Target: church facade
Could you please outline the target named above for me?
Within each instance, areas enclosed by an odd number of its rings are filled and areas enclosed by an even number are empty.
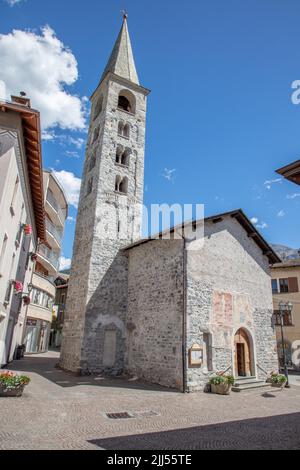
[[[115,376],[125,373],[152,382],[186,391],[202,390],[207,382],[209,375],[217,371],[230,371],[237,377],[250,377],[254,380],[263,380],[272,371],[278,369],[275,332],[272,320],[273,310],[269,264],[280,260],[240,210],[204,220],[204,246],[197,247],[198,238],[187,234],[198,230],[197,222],[170,231],[167,238],[161,236],[156,239],[141,240],[146,114],[148,89],[140,85],[135,66],[126,20],[124,16],[123,24],[110,58],[96,90],[91,98],[92,105],[87,148],[82,181],[65,317],[60,364],[62,368],[81,374],[106,374]]]

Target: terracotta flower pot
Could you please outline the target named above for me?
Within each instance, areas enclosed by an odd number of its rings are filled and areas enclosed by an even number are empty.
[[[211,384],[211,393],[223,395],[229,395],[231,390],[231,385],[226,383],[222,383],[218,385]]]
[[[25,385],[21,385],[17,387],[8,389],[2,384],[0,384],[0,397],[18,397],[22,396],[24,389]]]

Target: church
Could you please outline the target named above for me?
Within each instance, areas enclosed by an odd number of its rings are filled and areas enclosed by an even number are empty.
[[[122,27],[97,88],[91,97],[91,114],[78,211],[60,360],[60,367],[78,374],[126,375],[186,392],[203,390],[212,373],[228,371],[245,384],[263,384],[270,373],[278,368],[269,265],[280,261],[275,253],[240,209],[174,227],[155,237],[141,239],[144,180],[144,160],[147,100],[150,91],[139,83],[128,30],[126,14],[124,15]]]

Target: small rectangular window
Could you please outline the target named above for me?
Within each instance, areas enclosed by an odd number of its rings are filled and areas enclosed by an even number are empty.
[[[278,292],[278,286],[277,279],[273,279],[271,280],[272,288],[272,292],[273,294],[277,294]]]
[[[281,293],[287,293],[289,292],[288,283],[288,279],[279,279],[280,294]]]

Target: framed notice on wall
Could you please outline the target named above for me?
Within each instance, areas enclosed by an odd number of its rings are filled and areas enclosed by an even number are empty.
[[[196,343],[192,345],[192,346],[189,350],[189,366],[192,367],[201,367],[201,366],[203,362],[203,347]]]

